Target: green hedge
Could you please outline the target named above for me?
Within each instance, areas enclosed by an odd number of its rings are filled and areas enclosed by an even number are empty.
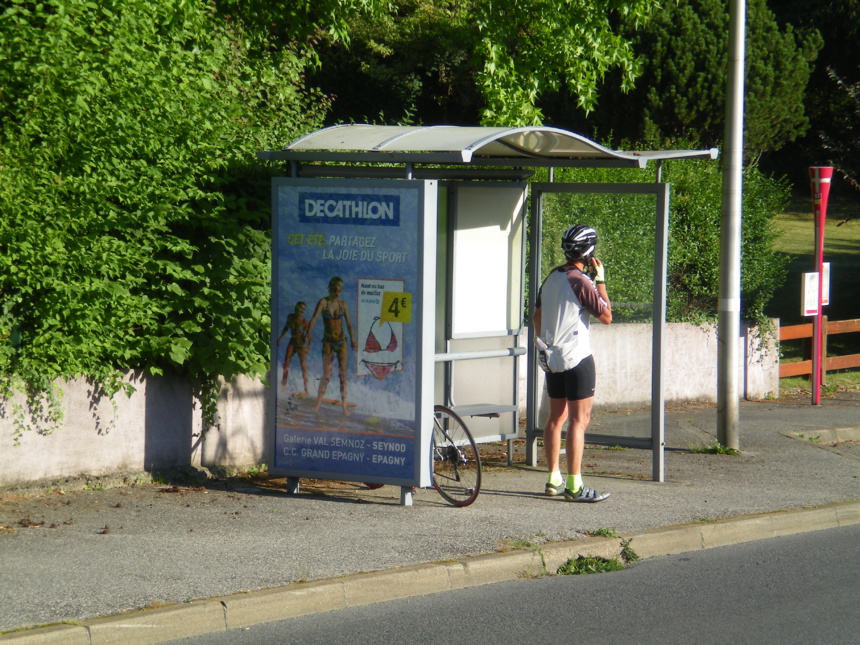
[[[154,374],[170,371],[192,375],[202,383],[219,376],[266,373],[269,319],[269,193],[267,171],[259,171],[255,153],[278,146],[319,125],[328,103],[303,87],[301,74],[306,61],[290,46],[266,47],[255,35],[253,52],[241,25],[217,16],[208,2],[157,0],[55,0],[41,3],[8,2],[0,18],[0,335],[0,386],[6,400],[14,389],[27,391],[32,413],[45,413],[43,397],[57,377],[85,376],[113,393],[119,389],[118,370],[141,367]],[[56,421],[56,404],[46,412]]]
[[[544,204],[542,273],[564,262],[560,246],[561,234],[573,223],[587,223],[599,232],[597,254],[606,264],[608,293],[613,302],[613,315],[617,321],[651,321],[656,199],[651,196],[565,194],[549,196]],[[667,319],[672,322],[701,322],[717,317],[719,295],[720,228],[722,191],[721,163],[712,161],[678,160],[664,163],[662,180],[671,184],[670,204]],[[772,220],[790,202],[789,188],[785,182],[764,175],[755,167],[748,167],[744,176],[742,228],[742,317],[763,323],[765,306],[786,278],[786,259],[775,252],[773,245],[777,233]],[[653,175],[640,170],[556,169],[554,181],[579,182],[653,182]]]

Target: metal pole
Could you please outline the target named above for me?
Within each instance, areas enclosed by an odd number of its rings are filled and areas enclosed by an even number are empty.
[[[738,381],[739,367],[741,228],[743,155],[744,63],[744,48],[746,0],[731,0],[730,7],[729,60],[727,80],[725,142],[723,178],[718,334],[718,439],[721,444],[731,449],[739,449],[739,390]]]
[[[817,406],[821,404],[821,387],[822,381],[821,377],[822,357],[822,321],[823,309],[822,305],[823,283],[823,254],[824,222],[819,208],[815,213],[815,258],[814,269],[818,275],[817,283],[816,314],[813,318],[813,337],[811,386],[811,404]]]
[[[538,463],[537,438],[538,408],[540,397],[537,387],[537,362],[534,353],[534,339],[537,333],[530,321],[527,343],[528,354],[527,365],[527,392],[526,431],[527,436],[526,451],[526,465],[536,467]],[[534,307],[534,303],[541,281],[542,201],[543,193],[536,189],[532,194],[531,211],[531,224],[529,236],[530,253],[529,264],[530,287],[529,300],[529,316]]]
[[[482,350],[457,352],[439,353],[434,355],[434,362],[447,362],[474,359],[497,358],[503,357],[524,355],[527,351],[525,347],[510,348],[495,350]]]
[[[826,351],[823,347],[823,331],[826,325],[823,315],[824,259],[824,243],[827,203],[833,168],[826,166],[814,166],[809,168],[812,191],[815,235],[815,270],[818,274],[817,313],[813,320],[812,388],[812,405],[820,405],[826,355]]]
[[[660,183],[661,190],[657,196],[657,213],[654,262],[652,350],[651,436],[652,454],[652,480],[662,483],[665,479],[665,429],[664,342],[666,326],[666,308],[669,214],[669,185]]]

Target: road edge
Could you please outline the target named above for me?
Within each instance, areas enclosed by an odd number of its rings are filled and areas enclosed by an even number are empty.
[[[701,550],[777,537],[860,524],[860,499],[794,510],[786,510],[677,525],[621,534],[613,538],[597,537],[558,543],[549,543],[530,549],[468,557],[454,561],[415,565],[394,569],[289,585],[277,588],[199,600],[163,608],[139,610],[123,614],[11,632],[0,636],[0,641],[20,645],[97,645],[120,642],[129,645],[147,645],[289,618],[522,578],[550,575],[568,560],[579,556],[620,557],[623,549],[630,548],[642,559]]]

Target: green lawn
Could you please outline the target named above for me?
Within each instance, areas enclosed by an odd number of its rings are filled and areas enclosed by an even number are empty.
[[[824,260],[831,263],[830,305],[823,310],[830,320],[860,319],[860,231],[860,211],[855,203],[832,196],[827,211],[824,244]],[[790,256],[789,273],[785,284],[777,293],[767,309],[767,315],[780,318],[782,326],[810,322],[812,318],[804,318],[800,313],[801,280],[803,272],[814,271],[814,229],[811,198],[795,200],[787,211],[776,218],[775,222],[782,234],[776,244],[778,250]],[[834,335],[828,338],[828,356],[860,353],[860,333]],[[803,352],[802,341],[792,341],[781,344],[783,360],[800,360]],[[860,384],[860,368],[852,370],[846,377]],[[785,379],[787,385],[797,379]]]

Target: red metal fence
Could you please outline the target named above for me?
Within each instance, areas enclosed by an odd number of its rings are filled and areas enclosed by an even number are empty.
[[[823,339],[823,352],[826,356],[826,340],[828,336],[841,333],[860,332],[860,319],[840,321],[829,321],[824,316]],[[856,367],[860,367],[860,353],[841,356],[832,356],[825,359],[823,372]],[[779,334],[779,341],[811,338],[813,333],[813,323],[780,327]],[[812,358],[798,362],[780,364],[779,373],[780,378],[792,376],[812,375],[813,363]]]

